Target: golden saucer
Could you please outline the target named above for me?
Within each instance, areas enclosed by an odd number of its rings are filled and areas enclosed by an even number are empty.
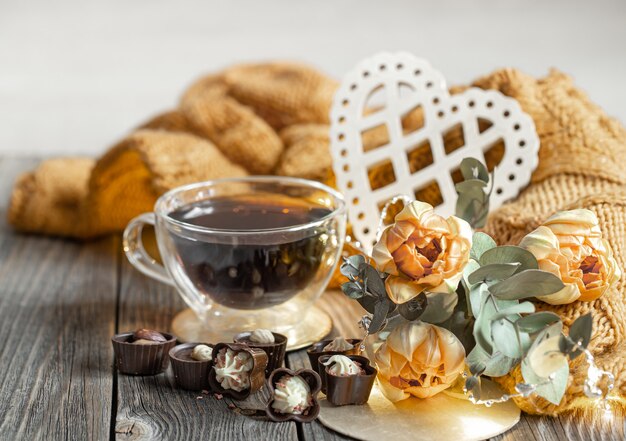
[[[323,396],[320,400],[321,409],[319,420],[325,426],[342,434],[366,441],[377,441],[391,439],[398,441],[419,439],[425,441],[438,441],[483,440],[505,432],[517,424],[520,418],[520,409],[511,401],[487,407],[482,405],[475,405],[465,399],[461,399],[442,393],[427,399],[410,398],[396,403],[389,402],[381,393],[378,384],[374,384],[368,403],[360,406],[333,406]],[[482,385],[484,393],[496,393],[498,385],[483,378]]]
[[[283,333],[288,337],[287,351],[292,351],[310,346],[312,344],[322,339],[331,332],[333,324],[330,316],[317,306],[312,306],[307,312],[304,318],[288,331]],[[176,315],[172,322],[172,331],[182,342],[207,342],[211,343],[226,342],[232,342],[235,334],[231,331],[223,331],[207,329],[191,309],[185,309]],[[240,331],[247,331],[243,329]]]

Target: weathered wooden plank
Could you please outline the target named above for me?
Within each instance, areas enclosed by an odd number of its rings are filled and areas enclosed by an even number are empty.
[[[183,391],[175,387],[170,368],[166,373],[152,377],[133,377],[117,375],[117,412],[115,428],[116,438],[120,440],[155,439],[189,440],[203,439],[226,440],[256,439],[293,440],[297,439],[296,423],[276,423],[243,415],[228,406],[232,401],[226,399],[218,400],[212,396]],[[148,279],[133,269],[124,259],[122,267],[118,328],[120,332],[145,327],[167,331],[174,315],[185,306],[173,289]],[[249,407],[249,402],[240,407]]]
[[[111,238],[84,245],[59,239],[16,234],[7,227],[5,219],[9,193],[17,174],[34,166],[36,161],[3,158],[0,163],[0,286],[0,363],[2,374],[0,378],[0,439],[108,439],[110,430],[111,394],[112,385],[110,336],[113,330],[116,295],[116,250],[118,242]]]

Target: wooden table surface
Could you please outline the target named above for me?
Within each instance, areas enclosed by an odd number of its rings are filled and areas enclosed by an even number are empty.
[[[321,440],[339,440],[347,438],[324,428],[321,424],[272,423],[254,414],[254,399],[242,404],[175,388],[171,371],[152,377],[131,377],[117,374],[112,367],[113,355],[110,338],[114,333],[145,327],[168,331],[173,316],[185,306],[171,288],[150,280],[133,269],[123,255],[119,236],[83,243],[55,238],[16,234],[6,225],[6,209],[11,188],[18,173],[34,167],[36,160],[0,158],[0,343],[0,439],[91,440],[182,439]],[[543,418],[524,415],[516,427],[495,439],[504,440],[624,439],[624,419],[603,419],[591,425],[567,418]],[[335,335],[357,335],[356,320],[358,313],[349,300],[336,293],[324,295],[320,303],[324,309],[334,311]],[[305,353],[301,351],[288,354],[287,365],[295,369],[309,365]]]

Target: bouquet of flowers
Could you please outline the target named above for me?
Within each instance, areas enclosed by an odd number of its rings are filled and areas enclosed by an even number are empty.
[[[589,210],[580,209],[555,213],[542,225],[524,237],[518,245],[498,246],[488,234],[472,231],[484,225],[489,210],[490,176],[485,166],[476,159],[466,158],[460,165],[464,180],[456,185],[458,196],[455,216],[444,218],[436,214],[432,206],[420,201],[407,201],[391,223],[382,230],[371,256],[355,255],[345,258],[340,272],[349,279],[342,286],[342,291],[360,304],[369,314],[361,321],[369,334],[377,333],[384,342],[375,353],[379,384],[387,399],[398,401],[413,396],[425,399],[449,388],[460,378],[464,379],[464,389],[473,402],[488,405],[515,397],[527,397],[536,394],[555,404],[559,403],[565,391],[569,375],[569,361],[584,355],[590,365],[584,392],[588,397],[604,397],[611,389],[611,374],[597,369],[587,348],[592,334],[592,318],[590,314],[579,316],[565,335],[560,317],[551,311],[535,311],[542,302],[559,305],[580,301],[592,301],[600,297],[618,281],[620,272],[609,245],[602,235],[597,217]],[[481,376],[500,377],[519,367],[524,381],[516,385],[514,394],[481,400]],[[598,386],[604,377],[604,387]]]

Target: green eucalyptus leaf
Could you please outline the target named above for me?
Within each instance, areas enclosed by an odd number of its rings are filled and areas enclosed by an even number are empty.
[[[471,179],[465,180],[460,182],[455,185],[457,192],[461,194],[468,193],[472,193],[477,195],[480,194],[484,194],[484,189],[487,185],[487,183],[481,180],[477,179]]]
[[[524,358],[528,363],[529,356],[533,354],[542,343],[546,340],[561,336],[562,336],[563,325],[560,320],[550,325],[549,325],[537,334],[527,352],[528,355]]]
[[[528,315],[520,319],[516,323],[516,325],[520,331],[531,334],[538,332],[550,325],[560,322],[560,317],[556,314],[552,312],[543,311]]]
[[[455,310],[450,318],[444,322],[438,325],[449,330],[456,336],[463,346],[467,354],[473,349],[476,344],[473,332],[474,319],[466,317],[465,311]]]
[[[479,375],[471,371],[472,366],[484,368],[481,372],[482,375],[491,376],[502,376],[508,374],[517,363],[517,360],[506,356],[500,352],[496,352],[493,356],[490,355],[477,345],[470,353],[465,361],[470,367],[470,371],[475,375]]]
[[[563,282],[555,275],[546,271],[530,269],[518,273],[503,281],[490,287],[490,293],[500,299],[510,300],[549,295],[559,291],[564,288]]]
[[[496,352],[490,359],[484,372],[484,376],[485,375],[493,377],[497,377],[505,375],[511,372],[514,366],[518,365],[518,359],[508,357],[500,352]]]
[[[518,272],[530,269],[538,269],[538,264],[536,259],[532,253],[518,246],[506,245],[493,248],[486,251],[481,255],[480,260],[481,266],[497,263],[520,263],[521,265],[518,270]]]
[[[472,350],[466,358],[466,362],[469,368],[471,374],[475,376],[479,376],[483,374],[487,366],[486,365],[489,360],[490,355],[477,346]]]
[[[485,226],[489,212],[488,202],[488,198],[487,200],[483,205],[482,209],[480,212],[479,216],[476,216],[474,221],[472,224],[473,228],[482,228]]]
[[[386,340],[390,333],[399,326],[407,323],[407,320],[398,314],[390,315],[388,313],[386,324],[384,328],[378,333],[377,338],[382,341]]]
[[[344,261],[341,266],[340,269],[341,274],[349,278],[355,278],[359,276],[359,269],[362,264],[365,263],[365,257],[362,255],[353,255],[343,259]]]
[[[492,317],[498,312],[494,303],[488,295],[481,304],[480,310],[476,316],[473,333],[476,340],[476,344],[489,354],[493,353],[493,344],[491,330],[491,325]]]
[[[380,277],[380,273],[372,266],[368,264],[364,264],[361,268],[361,275],[364,281],[366,291],[367,291],[379,297],[387,297],[384,280]]]
[[[563,330],[563,323],[559,320],[559,321],[554,323],[546,328],[538,334],[537,340],[541,339],[550,338],[559,335],[561,335]]]
[[[556,405],[560,403],[567,386],[569,375],[569,365],[565,364],[562,368],[553,373],[554,378],[549,382],[540,386],[536,389],[535,393]],[[526,383],[535,384],[540,384],[546,382],[547,380],[535,374],[528,361],[526,359],[522,362],[521,367],[522,375]]]
[[[513,275],[521,265],[520,263],[517,262],[513,263],[496,263],[483,266],[478,269],[469,275],[468,280],[469,284],[475,284],[488,279],[493,280],[503,280]]]
[[[493,316],[493,319],[496,320],[520,314],[527,314],[535,312],[535,307],[533,303],[525,301],[527,302],[518,303],[505,309],[500,309],[500,312],[499,312]],[[515,322],[518,323],[521,319],[520,319]]]
[[[375,310],[375,307],[378,302],[378,298],[371,295],[366,295],[362,297],[357,299],[359,303],[365,310],[371,314],[374,314]]]
[[[484,164],[480,160],[471,157],[467,157],[462,160],[460,166],[460,170],[465,180],[479,179],[485,182],[489,182],[489,174],[488,170]]]
[[[515,327],[513,324],[504,318],[500,318],[491,322],[491,326],[492,340],[495,348],[506,356],[512,358],[521,358],[523,349],[520,345]]]
[[[572,324],[569,330],[569,338],[575,342],[581,342],[582,347],[586,348],[590,341],[593,328],[593,321],[591,313],[588,313],[577,318]],[[571,360],[582,354],[582,350],[576,350],[570,354]]]
[[[559,350],[564,354],[569,355],[571,359],[575,358],[572,353],[577,351],[572,351],[575,346],[575,343],[568,337],[564,335],[562,335],[559,341]],[[583,352],[579,351],[578,352],[582,353]],[[575,355],[578,356],[579,354]]]
[[[477,232],[473,234],[472,243],[472,247],[470,253],[470,258],[478,261],[484,252],[491,249],[496,247],[497,245],[493,238],[487,234],[482,232]]]
[[[480,391],[480,379],[477,377],[472,375],[466,378],[464,386],[466,391],[468,392],[472,392],[475,398],[479,399],[476,394],[476,393]]]
[[[416,297],[405,303],[398,305],[398,311],[401,316],[410,321],[418,319],[424,312],[428,304],[427,295],[423,292]]]
[[[460,193],[458,197],[455,212],[456,216],[465,220],[474,228],[481,228],[485,223],[488,214],[489,204],[488,198],[486,194],[464,193]]]
[[[467,286],[468,287],[472,286],[471,285],[468,280],[469,275],[475,271],[480,268],[480,264],[475,260],[469,260],[465,267],[463,271],[463,279]]]
[[[425,293],[427,297],[427,304],[425,309],[420,318],[422,321],[433,324],[441,323],[450,318],[458,302],[459,297],[456,292],[430,292]]]
[[[473,286],[470,290],[469,298],[470,300],[470,305],[473,317],[477,317],[481,314],[481,309],[488,295],[489,295],[488,286],[484,284]]]
[[[388,299],[383,299],[376,302],[372,319],[369,328],[369,333],[374,334],[380,331],[384,327],[387,317],[391,305],[388,303],[393,303]]]
[[[341,285],[342,291],[349,297],[353,299],[358,299],[364,296],[363,289],[355,282],[346,282]]]

